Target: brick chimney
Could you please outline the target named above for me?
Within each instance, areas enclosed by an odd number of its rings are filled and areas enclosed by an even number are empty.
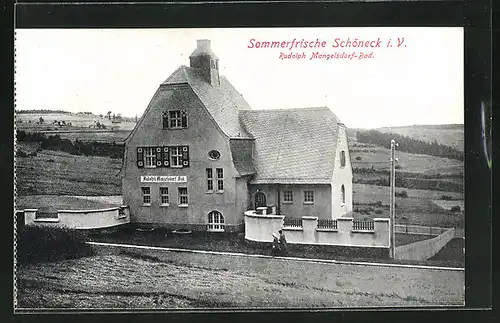
[[[196,73],[201,76],[204,80],[213,86],[217,86],[220,85],[219,74],[219,59],[211,49],[211,45],[210,40],[202,39],[197,41],[197,47],[190,56],[190,67],[194,68]]]

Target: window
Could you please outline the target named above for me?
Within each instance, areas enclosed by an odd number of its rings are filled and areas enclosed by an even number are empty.
[[[176,146],[178,147],[170,147],[170,155],[171,161],[170,163],[171,167],[182,167],[182,151],[180,146]]]
[[[187,206],[188,204],[188,196],[187,187],[180,187],[178,188],[179,198],[179,206]]]
[[[220,152],[216,150],[210,150],[208,154],[210,159],[214,160],[218,160],[220,157]]]
[[[224,190],[223,174],[223,170],[222,168],[218,168],[216,169],[217,177],[217,191],[221,192],[222,191]]]
[[[144,148],[145,166],[146,167],[156,167],[156,151],[154,147],[146,147],[148,148]]]
[[[283,191],[283,202],[286,203],[292,203],[293,201],[293,194],[291,190],[285,190],[287,191]]]
[[[217,211],[213,211],[208,214],[208,231],[224,231],[224,218],[220,212]]]
[[[345,187],[343,184],[341,187],[341,203],[344,204],[345,204]]]
[[[174,110],[170,111],[167,111],[163,113],[163,127],[164,129],[173,128],[171,129],[187,128],[187,115],[185,110]]]
[[[160,187],[160,204],[163,206],[168,206],[169,204],[169,196],[168,187]]]
[[[304,204],[313,204],[314,202],[314,191],[310,190],[305,190],[304,193]]]
[[[137,167],[140,168],[145,167],[149,168],[162,167],[177,167],[175,168],[189,167],[189,146],[175,146],[171,147],[165,146],[159,146],[155,147],[137,147]]]
[[[213,170],[211,168],[207,168],[206,170],[207,180],[207,190],[211,192],[213,191]]]
[[[341,152],[340,159],[341,167],[345,167],[346,163],[346,160],[345,151],[342,150]]]
[[[143,205],[149,206],[150,204],[151,206],[151,192],[150,187],[141,187],[142,194],[143,200]]]

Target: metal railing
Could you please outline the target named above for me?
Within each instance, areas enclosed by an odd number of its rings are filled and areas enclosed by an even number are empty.
[[[374,222],[372,221],[364,221],[354,220],[353,223],[353,230],[374,230]]]
[[[337,220],[331,219],[319,219],[318,222],[318,229],[337,229]]]
[[[289,218],[285,217],[283,226],[286,227],[302,227],[302,219],[300,218]]]

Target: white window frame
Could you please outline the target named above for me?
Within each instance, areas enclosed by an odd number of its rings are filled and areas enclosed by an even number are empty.
[[[189,202],[188,195],[187,187],[178,187],[178,199],[179,207],[187,207]],[[185,190],[185,194],[181,194],[181,190]],[[187,203],[181,203],[183,202],[183,198],[187,199],[184,201]]]
[[[291,190],[284,190],[283,193],[283,203],[286,204],[292,204],[293,202],[293,191]],[[289,199],[286,198],[289,197]],[[287,194],[288,193],[290,194]]]
[[[182,168],[183,166],[183,159],[182,146],[174,146],[170,147],[170,167],[175,168]],[[175,150],[175,155],[174,153]],[[174,161],[175,159],[175,163]]]
[[[169,206],[169,188],[164,186],[163,187],[159,187],[160,202],[160,206]],[[162,189],[166,189],[166,193],[163,191],[162,193]],[[166,202],[164,202],[164,198],[166,198]]]
[[[218,211],[212,211],[208,214],[207,218],[208,217],[207,231],[214,232],[224,232],[225,230],[225,220],[223,214]]]
[[[304,199],[303,203],[306,204],[314,204],[314,190],[304,190],[303,193],[303,199]],[[311,201],[308,197],[313,197],[312,198]],[[309,196],[308,193],[311,193],[311,195]]]
[[[156,162],[156,147],[145,147],[143,148],[144,154],[144,167],[147,168],[155,168],[157,167]]]
[[[217,193],[222,193],[224,190],[224,173],[223,168],[216,168],[217,184]],[[222,189],[218,188],[221,186],[222,186]]]
[[[207,193],[213,193],[214,189],[213,168],[206,168],[207,186]],[[210,187],[211,185],[211,189]]]
[[[142,205],[145,206],[151,206],[151,187],[141,187],[142,201]],[[149,200],[149,202],[146,202],[146,198],[150,199]],[[148,193],[145,192],[147,189]]]

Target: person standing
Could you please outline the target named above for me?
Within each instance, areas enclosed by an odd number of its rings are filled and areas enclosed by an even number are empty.
[[[282,230],[279,230],[279,241],[280,249],[282,254],[285,255],[288,253],[288,250],[286,238]]]
[[[279,255],[281,250],[279,241],[278,236],[274,233],[272,234],[273,238],[272,248],[271,255],[274,256]]]

